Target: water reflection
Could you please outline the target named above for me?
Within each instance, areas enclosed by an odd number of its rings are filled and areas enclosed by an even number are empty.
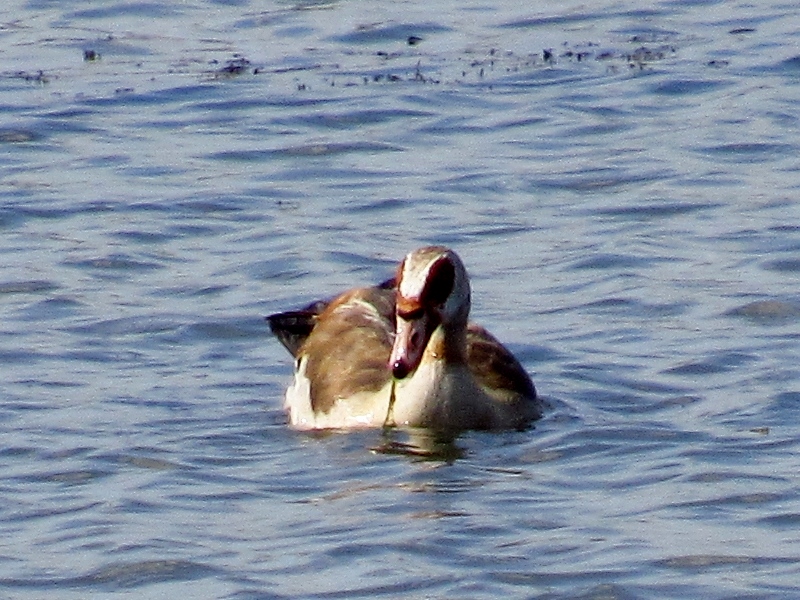
[[[384,428],[379,445],[370,447],[373,452],[381,454],[404,456],[423,461],[438,461],[451,463],[464,456],[465,450],[457,444],[457,434],[452,434],[417,428]]]

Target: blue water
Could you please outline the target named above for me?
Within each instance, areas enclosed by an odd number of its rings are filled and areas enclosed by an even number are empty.
[[[800,293],[800,34],[797,8],[787,3],[664,2],[645,8],[625,1],[531,7],[515,2],[139,2],[15,1],[0,16],[0,522],[0,595],[14,598],[163,597],[220,598],[792,598],[800,571]],[[289,430],[280,407],[292,364],[262,316],[389,276],[406,251],[429,242],[456,248],[473,276],[473,315],[518,354],[548,404],[545,417],[529,432],[463,434],[454,443],[376,432],[311,436]]]

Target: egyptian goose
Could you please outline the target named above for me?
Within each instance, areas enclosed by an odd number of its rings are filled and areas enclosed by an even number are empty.
[[[399,266],[396,277],[378,286],[352,289],[329,301],[318,301],[301,310],[275,314],[267,317],[273,332],[296,359],[294,381],[286,393],[285,405],[292,425],[299,429],[340,429],[389,426],[422,427],[450,431],[473,429],[522,429],[542,414],[532,380],[512,354],[482,327],[469,323],[470,285],[465,267],[454,251],[440,246],[429,246],[410,252]]]

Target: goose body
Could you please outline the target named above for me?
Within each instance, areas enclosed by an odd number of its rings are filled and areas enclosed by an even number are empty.
[[[329,302],[317,302],[299,311],[281,312],[267,318],[273,331],[295,358],[294,381],[287,390],[285,404],[292,426],[301,429],[342,429],[389,426],[424,427],[441,430],[490,429],[522,429],[542,414],[533,383],[515,357],[483,328],[468,322],[471,289],[464,265],[453,251],[437,245],[410,252],[399,266],[396,277],[378,286],[351,289]]]

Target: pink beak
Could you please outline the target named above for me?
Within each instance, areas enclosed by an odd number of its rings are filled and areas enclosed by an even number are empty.
[[[397,316],[396,323],[396,333],[394,343],[389,362],[389,367],[395,379],[404,379],[419,366],[431,334],[428,327],[430,317],[427,313],[421,317],[409,320]]]

